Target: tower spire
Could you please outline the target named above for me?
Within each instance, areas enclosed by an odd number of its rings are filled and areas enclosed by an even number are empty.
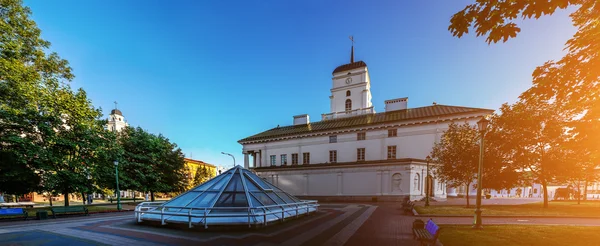
[[[349,36],[350,41],[351,39],[352,45],[351,52],[350,63],[354,63],[354,48],[353,44],[354,44],[353,36]]]

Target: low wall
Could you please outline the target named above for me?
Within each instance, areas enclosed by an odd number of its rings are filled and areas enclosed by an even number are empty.
[[[320,202],[400,202],[404,200],[408,196],[404,195],[398,195],[394,196],[295,196],[300,199],[305,200],[316,200]]]

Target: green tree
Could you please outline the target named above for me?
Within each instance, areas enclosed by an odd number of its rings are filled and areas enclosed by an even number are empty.
[[[477,128],[468,123],[460,124],[452,122],[439,140],[434,146],[432,150],[431,155],[433,162],[437,164],[434,170],[436,177],[454,187],[458,187],[463,186],[467,188],[467,193],[466,197],[467,207],[470,205],[469,196],[469,192],[471,185],[477,178],[480,150],[480,134]],[[518,176],[514,169],[506,168],[507,164],[502,156],[496,143],[489,140],[498,140],[494,137],[496,132],[490,131],[485,136],[486,140],[485,147],[483,177],[482,188],[490,188],[497,189],[512,188],[518,180]]]
[[[536,103],[520,101],[513,105],[504,104],[501,108],[501,114],[495,121],[495,125],[501,133],[501,138],[502,149],[508,159],[512,169],[518,170],[529,173],[534,180],[542,185],[544,198],[544,208],[548,208],[548,194],[547,187],[549,182],[556,181],[574,168],[571,151],[565,146],[569,138],[565,122],[561,114],[554,113],[557,109],[554,105],[541,102]]]
[[[141,128],[136,128],[128,127],[123,130],[119,138],[119,141],[123,149],[123,153],[120,159],[120,183],[123,178],[123,184],[122,189],[132,189],[151,193],[152,201],[154,201],[154,192],[176,192],[185,190],[187,182],[185,177],[184,158],[183,154],[176,144],[172,143],[162,135],[154,135],[147,132]]]
[[[588,160],[579,160],[588,163],[599,163],[600,145],[600,114],[600,55],[600,2],[596,0],[550,0],[546,1],[528,0],[517,1],[509,0],[497,0],[495,1],[477,1],[457,13],[452,17],[449,29],[454,36],[461,37],[473,28],[478,36],[487,36],[486,41],[490,43],[505,42],[511,38],[516,37],[521,30],[514,21],[518,18],[530,19],[552,14],[559,9],[565,9],[570,7],[574,10],[570,15],[573,25],[577,28],[577,32],[566,42],[566,55],[557,61],[548,61],[544,65],[537,67],[533,73],[533,86],[521,95],[521,99],[536,104],[540,102],[555,105],[555,114],[561,114],[568,126],[572,128],[573,139],[578,145],[574,151],[582,153]]]

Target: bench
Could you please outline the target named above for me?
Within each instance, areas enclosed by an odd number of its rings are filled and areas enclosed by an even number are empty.
[[[122,202],[127,201],[135,201],[133,202],[140,201],[144,201],[145,199],[146,198],[137,197],[135,198],[120,198],[121,203]],[[107,200],[111,203],[118,201],[117,200],[119,199],[115,198],[112,198],[112,197]]]
[[[69,206],[67,207],[51,207],[50,210],[51,208],[53,218],[56,218],[56,215],[59,214],[77,214],[84,213],[85,216],[89,215],[88,213],[88,209],[84,206]]]
[[[434,223],[430,218],[426,223],[425,228],[413,228],[413,235],[415,239],[417,239],[420,243],[420,245],[435,245],[437,241],[440,231],[440,227]]]
[[[24,217],[24,220],[27,220],[28,216],[28,213],[22,208],[8,208],[4,209],[0,209],[0,217],[12,217],[10,218],[17,217]]]
[[[413,214],[412,211],[415,205],[415,203],[409,200],[406,201],[406,202],[402,204],[402,208],[404,212],[412,215]]]

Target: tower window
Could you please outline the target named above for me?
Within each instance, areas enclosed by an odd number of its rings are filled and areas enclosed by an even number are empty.
[[[346,111],[350,111],[352,108],[352,101],[349,99],[347,99],[345,103],[345,109]]]
[[[347,98],[349,96],[351,96],[351,92],[349,89],[346,93]]]

